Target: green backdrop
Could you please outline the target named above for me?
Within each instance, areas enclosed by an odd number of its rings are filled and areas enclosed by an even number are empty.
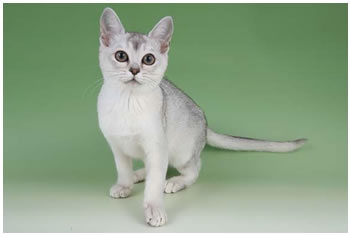
[[[11,232],[211,232],[347,232],[347,4],[4,4],[4,232]],[[115,9],[127,30],[147,33],[162,16],[170,15],[174,18],[175,30],[171,46],[167,76],[193,98],[205,111],[210,126],[217,131],[244,136],[277,140],[285,140],[306,137],[310,140],[303,148],[293,153],[230,152],[207,147],[202,153],[203,165],[199,181],[187,190],[171,195],[165,195],[166,207],[170,221],[167,225],[158,229],[148,227],[144,222],[142,204],[144,183],[137,185],[130,199],[118,200],[109,198],[108,191],[116,176],[112,154],[98,128],[96,106],[96,98],[101,84],[98,57],[99,16],[107,5]]]

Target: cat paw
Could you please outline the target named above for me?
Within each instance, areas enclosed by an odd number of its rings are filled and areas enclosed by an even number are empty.
[[[167,216],[165,210],[161,207],[152,206],[151,204],[146,204],[145,207],[145,217],[146,223],[150,225],[150,226],[157,227],[164,225],[167,221]]]
[[[124,198],[128,197],[131,193],[131,189],[132,190],[130,187],[126,187],[118,184],[114,184],[110,189],[110,196],[113,198]]]
[[[184,184],[183,180],[176,177],[173,177],[168,180],[167,180],[165,184],[164,191],[166,193],[174,193],[179,191],[185,188],[185,184]]]
[[[142,169],[136,170],[134,173],[134,181],[135,185],[137,183],[143,182],[145,179],[145,170],[143,167]]]

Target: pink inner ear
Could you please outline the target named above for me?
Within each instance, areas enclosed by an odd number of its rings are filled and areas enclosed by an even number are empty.
[[[162,54],[168,51],[169,45],[170,47],[170,42],[163,42],[165,41],[161,42],[160,51]]]
[[[101,39],[104,45],[107,47],[109,46],[109,42],[108,37],[103,34],[101,34]]]
[[[108,34],[101,25],[100,31],[100,35],[102,43],[107,47],[109,46],[110,42],[109,43],[109,38]]]

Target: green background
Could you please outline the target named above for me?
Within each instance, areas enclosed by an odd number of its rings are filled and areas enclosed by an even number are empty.
[[[347,4],[4,4],[4,232],[245,232],[347,232]],[[187,190],[171,195],[165,195],[166,207],[170,221],[166,226],[156,229],[148,227],[144,222],[142,204],[144,184],[137,184],[130,198],[121,200],[108,198],[109,187],[114,183],[116,174],[112,155],[98,127],[96,107],[96,99],[101,83],[101,75],[98,65],[99,16],[107,5],[115,9],[127,30],[147,33],[162,16],[170,15],[174,18],[175,30],[171,46],[167,76],[194,99],[204,109],[210,126],[217,131],[236,135],[277,140],[285,140],[306,137],[310,140],[301,150],[291,153],[232,152],[206,147],[202,154],[203,164],[199,180]]]

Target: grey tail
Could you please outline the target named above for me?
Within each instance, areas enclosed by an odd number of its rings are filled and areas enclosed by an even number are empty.
[[[214,147],[231,150],[244,151],[254,151],[277,152],[288,152],[293,151],[301,147],[308,139],[303,138],[295,140],[289,141],[271,141],[255,139],[243,137],[239,137],[221,134],[215,132],[209,128],[207,128],[207,144]]]

